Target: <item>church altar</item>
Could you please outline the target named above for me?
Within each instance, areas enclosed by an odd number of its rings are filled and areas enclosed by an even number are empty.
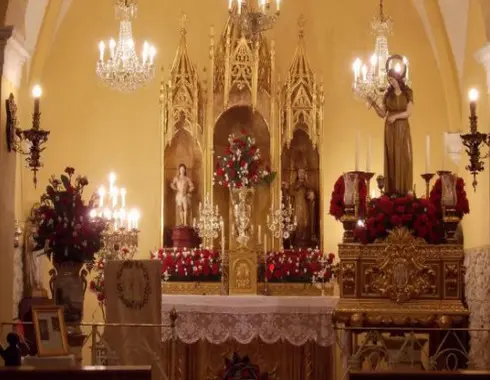
[[[234,351],[249,356],[253,363],[259,365],[262,371],[273,373],[279,378],[295,379],[332,378],[334,360],[332,348],[335,342],[335,333],[331,319],[339,297],[316,297],[232,296],[162,295],[162,324],[170,324],[170,311],[175,308],[177,315],[175,333],[178,339],[176,356],[178,359],[176,371],[181,379],[192,373],[199,379],[213,378],[223,366],[225,357],[231,357]],[[163,350],[169,350],[172,334],[170,330],[162,329]]]

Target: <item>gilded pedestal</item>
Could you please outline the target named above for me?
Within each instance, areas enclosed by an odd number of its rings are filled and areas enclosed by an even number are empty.
[[[464,252],[462,246],[449,244],[437,245],[429,245],[424,240],[415,238],[405,229],[395,229],[384,242],[373,244],[339,244],[340,267],[339,274],[340,300],[335,315],[335,321],[352,326],[426,326],[448,327],[465,323],[469,314],[468,310],[464,305]]]

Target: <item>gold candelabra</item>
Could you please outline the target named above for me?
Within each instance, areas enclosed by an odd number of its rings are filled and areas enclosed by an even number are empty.
[[[99,201],[99,207],[91,211],[91,216],[105,218],[108,222],[108,226],[103,234],[104,246],[105,255],[107,259],[116,259],[121,249],[124,248],[128,250],[130,256],[134,255],[138,248],[139,225],[140,213],[137,209],[126,210],[126,189],[115,186],[116,174],[111,172],[109,175],[109,187],[108,191],[102,186],[98,189]]]
[[[466,168],[473,176],[473,180],[472,184],[475,191],[478,183],[476,178],[479,173],[484,171],[484,164],[483,159],[488,158],[490,153],[482,154],[481,149],[482,147],[490,145],[490,135],[486,133],[482,133],[478,131],[476,109],[476,105],[479,95],[477,89],[472,89],[469,91],[470,111],[470,132],[465,134],[461,134],[462,142],[466,149],[466,151],[469,157],[469,163]]]
[[[203,240],[203,244],[206,249],[210,249],[213,247],[213,243],[216,238],[218,238],[219,231],[223,229],[223,218],[220,216],[218,207],[216,204],[215,208],[210,200],[209,194],[207,194],[204,199],[204,203],[199,203],[199,220],[194,219],[193,223],[193,227],[197,230],[199,237]]]

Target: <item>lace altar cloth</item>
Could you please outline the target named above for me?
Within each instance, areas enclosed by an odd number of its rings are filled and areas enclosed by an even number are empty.
[[[296,346],[300,346],[311,340],[322,346],[328,346],[334,343],[335,337],[331,317],[334,309],[338,301],[338,297],[283,297],[261,296],[210,296],[188,295],[162,295],[162,324],[170,324],[169,314],[173,307],[177,310],[176,335],[183,343],[190,344],[202,340],[206,340],[214,344],[221,344],[231,339],[241,344],[248,344],[256,338],[260,338],[263,342],[270,344],[280,341],[286,341]],[[172,334],[170,329],[164,328],[162,332],[164,341],[170,340]]]

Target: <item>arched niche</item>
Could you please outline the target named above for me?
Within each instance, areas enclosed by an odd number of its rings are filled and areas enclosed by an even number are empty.
[[[290,240],[284,242],[286,249],[292,245],[295,247],[306,247],[313,248],[320,245],[320,220],[321,216],[320,209],[320,186],[319,155],[317,150],[313,146],[308,134],[306,125],[300,124],[296,128],[293,134],[293,138],[289,147],[284,147],[281,156],[282,183],[283,198],[292,203],[295,207],[294,211],[298,220],[298,226],[297,230]],[[303,170],[306,176],[304,185],[305,189],[301,190],[298,182],[298,174],[300,170]],[[301,225],[301,221],[308,220],[309,230],[305,231]],[[313,200],[309,199],[309,192],[313,193]],[[307,207],[306,215],[304,210]],[[304,196],[306,198],[303,203]]]
[[[189,216],[189,223],[191,223],[193,218],[198,216],[198,204],[203,200],[202,171],[202,152],[198,143],[187,130],[183,128],[179,128],[170,145],[165,148],[164,155],[164,208],[163,212],[164,218],[164,246],[168,247],[172,246],[171,234],[172,230],[176,225],[177,220],[176,215],[175,192],[171,189],[170,184],[177,173],[179,165],[182,163],[187,167],[187,175],[192,181],[195,188],[191,200],[191,212]]]
[[[270,164],[270,137],[267,125],[261,114],[257,112],[253,112],[249,106],[239,106],[230,108],[221,115],[217,120],[214,131],[214,147],[213,168],[216,168],[217,157],[223,155],[226,147],[228,146],[228,136],[231,134],[240,135],[242,129],[245,130],[253,136],[259,149],[260,149],[262,161],[266,164]],[[257,186],[254,197],[251,224],[256,227],[261,224],[264,233],[267,212],[269,211],[271,199],[269,186]],[[229,189],[223,187],[218,185],[214,185],[213,192],[214,205],[218,205],[220,212],[224,219],[228,244],[231,230],[230,217],[230,198]],[[250,244],[257,243],[253,239]]]

